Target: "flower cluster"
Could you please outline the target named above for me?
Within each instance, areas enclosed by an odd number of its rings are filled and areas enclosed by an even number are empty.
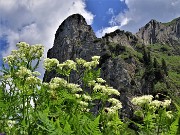
[[[70,83],[68,83],[67,86],[68,89],[70,89],[72,93],[80,92],[83,91],[81,87],[79,86],[81,85]]]
[[[13,50],[11,51],[11,55],[8,56],[3,58],[4,63],[6,63],[10,66],[16,65],[17,66],[21,66],[21,63],[27,63],[31,61],[36,59],[40,59],[42,56],[44,51],[44,47],[41,45],[31,45],[31,46],[28,44],[24,42],[21,42],[17,44],[18,50]]]
[[[68,90],[70,91],[68,92],[74,93],[81,92],[82,91],[82,87],[81,89],[80,85],[72,83],[69,83],[65,80],[63,78],[55,77],[56,78],[52,78],[50,82],[48,83],[50,84],[46,83],[44,83],[42,84],[46,87],[49,85],[49,88],[52,90],[54,90],[58,88],[64,88]]]
[[[46,58],[44,61],[44,66],[45,70],[49,71],[56,68],[59,63],[59,61],[58,60],[54,58],[50,59],[51,58]]]
[[[105,83],[106,81],[104,79],[100,78],[96,78],[96,81],[99,83]]]
[[[83,65],[83,67],[89,70],[96,67],[99,63],[100,56],[93,56],[92,59],[93,60],[89,62],[85,62]]]
[[[76,63],[79,65],[84,65],[86,62],[87,61],[81,58],[76,58]]]
[[[32,74],[31,70],[30,70],[25,67],[20,67],[18,71],[17,70],[16,75],[20,78],[24,78],[25,76],[28,77],[26,76],[31,76]]]
[[[98,92],[102,94],[103,95],[120,95],[119,91],[113,88],[106,85],[102,85],[98,83],[95,83],[93,90],[94,92]]]
[[[42,81],[38,78],[34,76],[30,76],[26,78],[26,83],[30,85],[40,84],[41,82]]]
[[[145,96],[137,97],[136,97],[132,99],[132,103],[135,105],[141,106],[141,107],[146,104],[147,104],[151,107],[157,108],[161,107],[166,108],[169,106],[170,106],[171,102],[171,100],[167,100],[161,101],[157,100],[153,100],[153,96],[151,95],[143,95]]]
[[[67,66],[69,69],[73,70],[76,70],[76,62],[75,62],[72,60],[66,60],[63,64],[65,65],[63,66]]]
[[[82,96],[85,101],[91,101],[92,99],[89,95],[83,94]]]
[[[144,95],[140,97],[137,97],[133,98],[131,102],[135,105],[142,106],[146,104],[148,104],[152,101],[153,97],[152,95]]]
[[[83,67],[89,70],[96,67],[99,63],[98,61],[90,61],[92,62],[87,62],[83,64]]]
[[[112,106],[108,108],[105,108],[105,111],[109,114],[115,114],[118,110],[122,108],[122,103],[118,100],[114,98],[110,98],[109,100],[108,98],[108,102],[112,103]]]
[[[75,62],[72,60],[66,60],[66,61],[62,63],[57,65],[57,67],[56,71],[61,74],[67,76],[69,76],[71,72],[71,70],[76,70],[76,62]]]
[[[12,66],[15,61],[16,61],[17,57],[14,55],[10,55],[6,57],[3,57],[3,59],[4,63],[8,63],[8,65]]]
[[[93,56],[92,59],[94,61],[99,61],[100,57],[101,56]]]

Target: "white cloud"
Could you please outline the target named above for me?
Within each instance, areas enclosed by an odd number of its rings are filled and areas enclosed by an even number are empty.
[[[3,56],[10,54],[10,51],[15,48],[16,43],[20,41],[24,41],[30,44],[43,44],[45,47],[45,56],[47,51],[47,50],[53,46],[54,36],[55,33],[57,29],[64,19],[68,17],[69,15],[73,14],[78,13],[82,14],[85,18],[88,24],[92,24],[93,18],[95,16],[86,10],[85,0],[30,0],[0,0],[0,32],[0,36],[5,35],[7,35],[8,45],[9,43],[7,50],[3,52]]]
[[[114,15],[114,11],[113,8],[109,8],[107,12],[107,14]]]
[[[114,31],[120,28],[118,27],[120,26],[111,26],[113,27],[109,27],[103,28],[97,31],[96,34],[97,37],[101,37],[105,35],[107,33],[113,32]]]
[[[99,37],[99,35],[103,35],[107,29],[109,29],[113,30],[113,26],[118,26],[120,29],[128,31],[135,33],[138,32],[138,29],[145,25],[147,23],[152,19],[156,19],[158,21],[163,22],[167,22],[177,17],[180,17],[180,0],[121,0],[119,1],[124,1],[128,8],[128,9],[122,12],[115,16],[112,16],[111,21],[110,19],[109,24],[112,26],[100,30],[97,32]]]
[[[120,13],[113,19],[117,24],[121,24],[121,29],[127,30],[133,32],[137,32],[139,28],[143,26],[152,19],[156,19],[157,21],[166,22],[170,21],[175,18],[180,16],[180,0],[145,0],[147,1],[141,0],[125,0],[125,2],[128,8],[124,13]],[[124,20],[128,20],[126,24],[125,22],[125,25],[122,25]]]

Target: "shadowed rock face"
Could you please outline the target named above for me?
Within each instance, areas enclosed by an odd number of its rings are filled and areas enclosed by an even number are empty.
[[[120,30],[117,30],[111,33],[107,34],[101,38],[97,38],[94,33],[91,27],[86,22],[83,16],[76,14],[70,16],[65,20],[63,22],[56,31],[54,43],[53,47],[48,51],[47,58],[54,58],[58,59],[60,63],[65,61],[69,59],[74,60],[77,58],[82,58],[86,60],[91,60],[91,57],[96,55],[101,56],[99,67],[101,70],[101,77],[106,80],[109,85],[119,90],[121,94],[119,98],[122,102],[123,106],[122,112],[126,112],[122,115],[130,117],[132,113],[131,106],[129,100],[132,96],[143,93],[147,95],[146,91],[151,91],[151,88],[147,90],[146,84],[142,83],[138,80],[134,79],[135,72],[142,67],[142,63],[137,62],[134,58],[131,57],[125,60],[120,57],[113,57],[112,53],[120,55],[123,51],[124,46],[132,49],[136,48],[136,44],[145,44],[164,43],[162,44],[170,43],[173,45],[180,44],[180,23],[180,19],[176,19],[172,24],[163,24],[152,19],[150,22],[140,29],[140,31],[135,35],[129,32],[125,32]],[[54,71],[50,72],[45,72],[44,76],[43,81],[48,82],[53,78],[58,76],[62,77]],[[83,83],[77,81],[79,77],[75,72],[70,75],[70,79],[72,83]],[[116,44],[115,52],[110,48],[110,44]]]
[[[86,21],[85,21],[84,17],[78,14],[75,14],[69,17],[61,24],[56,32],[55,36],[54,45],[48,52],[47,57],[50,58],[57,58],[61,64],[61,62],[63,62],[68,59],[75,60],[75,58],[82,58],[86,60],[90,60],[92,55],[93,56],[96,55],[100,55],[102,51],[103,45],[101,42],[97,43],[95,43],[93,42],[97,39],[91,27],[92,26],[87,25]],[[56,76],[57,75],[53,73],[49,73],[48,76],[46,72],[45,75],[44,80],[46,81],[50,81],[51,78]]]

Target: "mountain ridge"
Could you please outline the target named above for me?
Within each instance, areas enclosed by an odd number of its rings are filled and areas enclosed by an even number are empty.
[[[159,22],[152,20],[143,27],[134,35],[130,32],[126,32],[122,30],[117,30],[113,32],[105,34],[102,38],[97,38],[94,33],[91,26],[87,24],[83,16],[79,14],[74,14],[69,17],[65,20],[63,22],[56,31],[54,43],[53,47],[48,51],[47,56],[49,58],[54,58],[58,59],[60,63],[65,61],[69,59],[74,60],[77,58],[82,58],[86,60],[90,60],[92,56],[96,55],[101,56],[100,61],[99,67],[101,70],[101,77],[106,80],[107,84],[117,89],[121,94],[119,98],[123,104],[123,108],[122,111],[123,117],[131,117],[132,113],[132,108],[130,100],[133,96],[148,94],[155,94],[158,90],[154,89],[163,83],[163,87],[168,90],[171,85],[166,82],[167,75],[164,74],[164,70],[154,68],[154,66],[152,71],[148,68],[152,68],[151,64],[147,65],[144,63],[149,63],[156,62],[152,60],[159,57],[159,55],[155,53],[157,49],[157,47],[163,56],[167,54],[167,51],[174,59],[173,55],[176,55],[180,52],[176,49],[180,47],[180,35],[179,31],[180,27],[180,22],[179,20],[174,23],[167,26]],[[64,77],[59,75],[54,71],[48,72],[46,71],[44,76],[43,81],[48,82],[54,77]],[[75,73],[71,73],[70,78],[71,82],[81,84],[83,83],[78,81],[79,76]],[[147,54],[149,62],[147,62],[144,57]],[[148,46],[150,48],[149,51],[153,50],[151,54],[147,51]],[[175,73],[178,68],[174,71],[171,72]],[[164,46],[168,43],[168,47]],[[159,29],[165,29],[162,31]],[[159,78],[160,75],[163,78]],[[177,91],[179,88],[178,84]]]

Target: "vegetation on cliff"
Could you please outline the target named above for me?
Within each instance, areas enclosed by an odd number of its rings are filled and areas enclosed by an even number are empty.
[[[50,134],[55,135],[61,134],[65,135],[67,134],[82,135],[86,134],[99,135],[108,135],[112,134],[116,135],[123,134],[171,134],[179,134],[180,104],[173,99],[170,95],[160,94],[154,95],[146,95],[138,97],[133,97],[131,101],[134,106],[134,115],[139,119],[135,121],[126,117],[120,118],[120,110],[124,106],[119,100],[120,92],[117,90],[107,85],[106,81],[100,77],[100,69],[97,68],[100,58],[99,56],[93,56],[90,62],[78,57],[75,61],[70,60],[60,63],[56,58],[47,58],[44,62],[44,68],[48,71],[54,70],[65,77],[65,78],[56,77],[51,79],[50,82],[43,82],[37,77],[41,74],[36,71],[43,53],[43,45],[32,45],[22,42],[17,44],[18,50],[13,50],[12,54],[4,58],[3,68],[1,72],[0,81],[1,84],[0,89],[0,132],[11,135],[14,134]],[[166,77],[173,68],[168,70],[166,75],[166,63],[163,59],[161,65],[158,64],[159,59],[150,60],[156,55],[147,55],[149,62],[144,65],[145,69],[144,75],[150,70],[159,68],[163,71]],[[77,84],[71,83],[70,76],[71,72],[75,72],[80,73],[83,84]],[[96,104],[100,104],[98,111],[95,115],[93,110]],[[131,125],[135,126],[136,130],[130,129]],[[143,56],[145,56],[146,50],[144,50]],[[164,96],[163,99],[159,96]]]

